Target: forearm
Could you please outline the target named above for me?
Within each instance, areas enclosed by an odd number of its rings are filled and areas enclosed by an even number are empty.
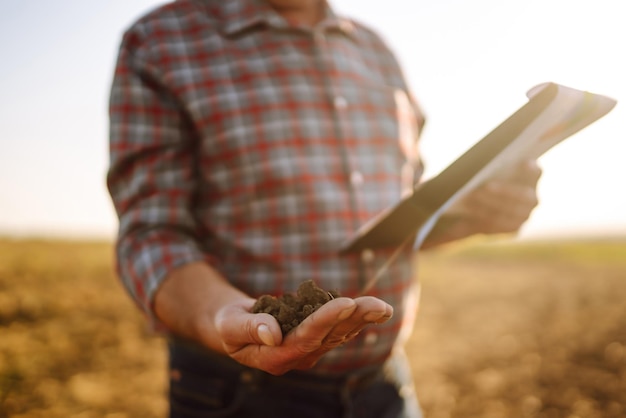
[[[528,161],[518,166],[511,176],[489,182],[473,191],[449,209],[440,219],[422,247],[425,249],[478,234],[515,234],[527,220],[538,203],[536,191],[537,182],[541,174],[541,170],[535,161]]]

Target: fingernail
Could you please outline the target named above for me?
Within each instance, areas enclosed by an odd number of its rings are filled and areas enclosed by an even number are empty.
[[[344,320],[348,318],[354,311],[356,306],[352,306],[348,308],[347,308],[340,312],[340,313],[337,318],[339,319],[337,320]]]
[[[374,322],[382,318],[385,314],[385,312],[370,312],[366,314],[365,314],[363,318],[365,321],[370,322]]]
[[[268,326],[265,324],[260,324],[257,328],[257,334],[260,340],[266,345],[271,346],[275,346],[275,342],[273,336],[270,331]]]

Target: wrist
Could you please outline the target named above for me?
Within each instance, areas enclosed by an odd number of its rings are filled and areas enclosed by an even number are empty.
[[[154,311],[157,317],[175,334],[198,342],[217,352],[224,352],[222,342],[215,325],[217,314],[227,306],[237,309],[249,311],[255,300],[234,287],[215,270],[203,262],[196,262],[182,266],[172,271],[166,278],[155,294],[154,303]]]

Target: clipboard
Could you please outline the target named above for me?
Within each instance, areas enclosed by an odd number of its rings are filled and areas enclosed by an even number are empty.
[[[435,177],[416,186],[413,192],[363,225],[340,249],[340,254],[352,253],[369,249],[403,247],[411,240],[415,249],[419,248],[440,217],[452,204],[487,180],[505,175],[507,170],[523,160],[537,158],[557,144],[605,115],[618,103],[609,97],[549,82],[535,86],[527,92],[528,102],[475,144]]]

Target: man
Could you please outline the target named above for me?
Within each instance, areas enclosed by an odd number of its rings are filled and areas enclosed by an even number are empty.
[[[424,120],[392,53],[374,32],[360,24],[336,15],[323,0],[178,0],[144,16],[125,33],[115,73],[110,102],[111,165],[107,183],[120,220],[117,254],[118,271],[127,289],[155,327],[169,335],[171,417],[420,417],[401,349],[416,309],[416,285],[412,253],[407,248],[365,296],[360,294],[365,283],[395,249],[338,256],[338,249],[362,224],[393,203],[420,178],[422,167],[416,142]],[[487,185],[466,198],[450,226],[435,229],[425,247],[476,234],[517,231],[536,204],[535,187],[540,171],[532,162],[519,168],[509,179]],[[331,300],[285,336],[271,315],[250,313],[255,300],[261,295],[291,293],[305,280],[313,280],[323,289],[338,290],[342,296]]]

